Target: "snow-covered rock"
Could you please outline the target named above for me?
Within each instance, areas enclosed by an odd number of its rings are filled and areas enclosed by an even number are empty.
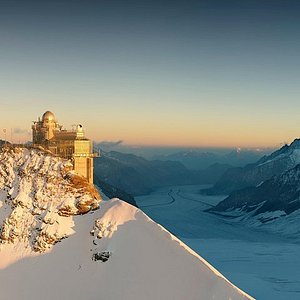
[[[0,256],[0,298],[4,300],[67,299],[119,299],[126,300],[141,299],[145,300],[150,299],[178,300],[185,299],[253,299],[234,285],[202,258],[161,226],[154,222],[138,209],[118,199],[103,201],[99,210],[100,198],[96,190],[81,177],[72,172],[69,162],[35,150],[16,149],[0,152],[0,211],[1,233]]]
[[[85,213],[99,207],[99,203],[101,199],[96,189],[92,186],[82,177],[73,172],[71,163],[66,160],[48,155],[40,151],[16,148],[17,149],[6,149],[0,153],[0,240],[1,244],[22,242],[28,250],[28,252],[33,251],[42,252],[50,248],[56,243],[73,233],[73,219],[69,216]]]
[[[225,199],[212,208],[208,209],[209,212],[218,213],[226,216],[235,217],[237,222],[241,222],[251,226],[260,227],[284,234],[291,235],[295,238],[300,238],[299,222],[300,206],[300,163],[293,168],[288,170],[282,174],[265,181],[255,187],[250,187],[239,190],[232,193]]]
[[[254,187],[269,179],[275,175],[279,175],[294,167],[300,163],[300,139],[295,139],[290,145],[286,145],[269,155],[263,157],[255,163],[247,165],[242,168],[232,168],[225,172],[222,177],[218,180],[212,188],[202,191],[207,194],[221,194],[225,195],[237,190],[248,187]]]
[[[82,216],[74,216],[74,234],[54,247],[50,252],[26,258],[3,268],[0,273],[0,279],[1,299],[56,299],[119,299],[126,300],[141,299],[145,300],[160,299],[168,300],[197,299],[253,299],[237,288],[202,258],[162,227],[154,222],[138,209],[118,199],[102,202],[100,209]],[[4,258],[0,251],[0,262]],[[14,256],[15,252],[10,252],[9,256]]]

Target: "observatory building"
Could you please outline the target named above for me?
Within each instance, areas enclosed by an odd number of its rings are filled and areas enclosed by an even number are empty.
[[[94,156],[93,151],[92,142],[85,137],[82,125],[74,125],[72,130],[65,130],[57,121],[53,113],[48,111],[43,114],[42,119],[39,118],[38,121],[34,121],[32,126],[33,142],[33,146],[39,146],[49,150],[55,155],[64,158],[72,160],[75,171],[87,178],[88,182],[93,183],[93,160]]]

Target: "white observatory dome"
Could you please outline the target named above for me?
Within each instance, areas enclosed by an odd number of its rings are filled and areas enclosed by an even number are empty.
[[[77,132],[83,132],[83,127],[80,123],[78,126],[77,124]]]

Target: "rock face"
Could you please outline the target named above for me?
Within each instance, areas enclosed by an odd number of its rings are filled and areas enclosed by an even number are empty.
[[[133,196],[118,188],[98,178],[100,177],[96,175],[95,177],[94,175],[94,182],[109,199],[114,198],[119,198],[128,203],[137,207],[137,204]]]
[[[114,151],[109,152],[103,152],[100,158],[95,160],[95,183],[101,187],[105,194],[111,197],[117,197],[135,205],[133,198],[135,196],[149,193],[160,187],[170,185],[199,184],[208,184],[215,183],[225,171],[232,167],[226,164],[214,164],[203,170],[189,170],[181,163],[177,161],[171,161],[149,160],[143,158],[132,154],[127,154]]]
[[[285,235],[291,236],[295,240],[300,238],[299,231],[300,201],[300,164],[289,170],[278,176],[275,176],[256,187],[249,187],[234,192],[228,197],[216,206],[207,211],[220,214],[227,216],[234,217],[235,221],[242,222],[246,225],[257,227],[258,226]]]
[[[124,191],[129,194],[134,196],[148,193],[161,186],[166,185],[183,184],[198,183],[197,178],[195,173],[185,168],[181,163],[172,161],[149,161],[141,157],[131,154],[126,154],[114,151],[112,151],[107,153],[103,152],[100,158],[95,160],[95,182],[101,181]]]
[[[50,248],[62,239],[67,237],[73,232],[72,227],[73,226],[72,215],[84,214],[99,207],[101,198],[96,189],[86,181],[86,179],[74,173],[70,162],[44,153],[40,151],[16,148],[12,148],[1,151],[0,153],[0,237],[1,243],[10,243],[23,242],[30,250],[38,252],[42,252]]]
[[[233,168],[228,170],[216,183],[211,189],[204,190],[201,192],[208,194],[228,194],[236,190],[248,187],[254,187],[269,179],[275,175],[279,175],[288,170],[296,166],[300,161],[300,140],[296,139],[292,144],[283,146],[282,148],[274,152],[270,155],[264,157],[254,164],[250,164],[242,168]]]
[[[259,187],[251,187],[239,190],[234,192],[228,197],[217,205],[208,211],[228,211],[238,209],[242,212],[250,212],[255,211],[254,215],[256,215],[267,212],[282,211],[286,215],[290,214],[299,209],[300,209],[300,163],[294,168],[287,171],[279,176],[275,176],[261,184]]]

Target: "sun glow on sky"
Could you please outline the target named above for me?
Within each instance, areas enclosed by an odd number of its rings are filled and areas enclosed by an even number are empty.
[[[14,128],[14,139],[29,139],[30,123],[47,110],[53,111],[62,125],[69,127],[75,123],[83,123],[88,136],[96,141],[109,140],[124,140],[126,144],[145,145],[235,147],[268,147],[291,141],[300,135],[299,100],[300,58],[300,5],[295,1],[227,1],[192,1],[188,4],[180,1],[153,1],[149,2],[129,1],[91,1],[88,6],[84,1],[65,2],[51,1],[8,2],[0,2],[0,65],[0,97],[1,111],[0,128]]]

